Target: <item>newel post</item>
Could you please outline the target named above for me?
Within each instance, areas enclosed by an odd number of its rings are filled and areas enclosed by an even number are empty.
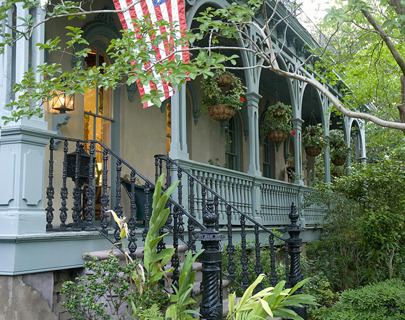
[[[303,279],[303,275],[301,270],[300,261],[300,257],[302,241],[300,237],[300,233],[303,229],[297,224],[299,217],[296,207],[294,203],[292,203],[290,212],[289,216],[291,223],[286,229],[289,234],[288,245],[288,253],[290,256],[290,271],[288,279],[288,285],[292,288],[299,282]],[[293,310],[304,319],[307,319],[306,307],[292,307],[291,309]],[[302,293],[301,288],[294,292],[297,294]]]
[[[222,319],[222,304],[220,292],[219,278],[219,274],[221,271],[222,251],[220,245],[222,236],[216,228],[218,220],[218,216],[214,213],[213,200],[208,199],[207,202],[206,211],[203,216],[203,222],[206,229],[201,232],[198,239],[202,243],[202,247],[204,250],[199,259],[202,264],[202,282],[201,284],[202,300],[200,307],[201,319],[214,320],[218,320]]]

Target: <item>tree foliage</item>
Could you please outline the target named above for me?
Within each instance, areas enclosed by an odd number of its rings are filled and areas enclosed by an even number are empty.
[[[347,86],[346,95],[346,103],[357,108],[368,106],[371,114],[389,121],[399,121],[404,122],[405,112],[405,89],[400,80],[405,76],[405,48],[404,44],[405,28],[405,2],[400,0],[374,0],[370,1],[352,0],[347,1],[335,0],[336,5],[329,10],[323,25],[323,30],[331,36],[331,48],[317,63],[317,69],[325,71],[326,78],[339,74]]]
[[[357,164],[352,168],[350,176],[336,179],[332,185],[321,187],[319,202],[327,206],[328,210],[327,222],[323,229],[323,239],[308,246],[308,252],[315,257],[319,268],[330,276],[335,288],[340,290],[394,277],[405,278],[405,271],[403,267],[405,238],[405,220],[404,216],[405,206],[405,197],[403,193],[405,186],[404,149],[398,148],[396,150],[382,157],[379,162],[364,164]]]
[[[37,45],[48,52],[68,52],[77,57],[77,62],[71,71],[65,71],[59,63],[45,64],[29,69],[22,82],[13,86],[17,98],[8,105],[13,108],[10,116],[3,118],[7,121],[17,120],[24,116],[42,115],[42,103],[51,97],[50,92],[65,91],[69,94],[76,92],[82,92],[92,87],[114,88],[120,85],[134,83],[139,81],[142,86],[151,82],[158,84],[158,79],[165,80],[174,87],[198,76],[213,76],[212,69],[242,69],[262,68],[270,70],[281,76],[303,81],[313,86],[326,96],[337,109],[347,116],[370,120],[380,125],[405,130],[405,124],[391,119],[384,120],[374,115],[350,110],[317,80],[303,75],[299,70],[291,71],[284,70],[278,65],[277,56],[285,48],[283,43],[280,48],[274,41],[279,25],[290,25],[290,18],[294,11],[284,17],[278,16],[277,11],[282,4],[280,0],[275,1],[274,10],[270,10],[263,0],[248,0],[241,5],[234,3],[229,7],[218,9],[209,8],[196,19],[198,27],[188,32],[185,37],[179,37],[166,22],[152,23],[148,17],[135,21],[135,26],[139,31],[137,37],[132,31],[123,31],[121,38],[112,41],[108,51],[109,58],[116,59],[109,65],[102,65],[96,68],[84,68],[82,62],[88,51],[88,43],[82,36],[82,29],[75,27],[67,27],[67,42],[63,43],[60,36]],[[21,39],[29,39],[37,27],[51,20],[81,18],[103,12],[119,12],[115,10],[94,10],[91,1],[57,1],[50,3],[45,7],[46,13],[44,17],[30,16],[17,19],[18,23],[14,25],[8,10],[17,4],[29,9],[39,5],[39,1],[17,0],[4,0],[0,6],[0,18],[4,24],[3,40],[0,47],[1,50]],[[158,60],[154,48],[162,46],[169,37],[174,41],[174,55],[179,54],[178,45],[188,44],[193,56],[191,63],[183,63],[180,58]],[[162,103],[159,98],[163,97],[163,89],[159,87],[143,97],[143,102],[150,101],[158,106]],[[349,9],[356,12],[356,18],[363,11],[373,7],[359,0],[349,0]],[[237,65],[237,56],[226,54],[225,50],[237,52],[239,56],[246,55],[252,63],[249,67]],[[397,20],[393,19],[383,25],[386,30],[395,30],[396,24],[401,23],[402,13]],[[340,22],[350,14],[344,10],[329,16]],[[315,61],[315,53],[302,62],[302,67]],[[380,14],[394,16],[396,7]],[[259,23],[255,16],[259,10],[264,22]],[[238,38],[240,42],[232,46],[229,41]],[[139,72],[146,65],[148,65],[146,72]],[[157,30],[166,29],[161,36]],[[387,1],[381,1],[381,5],[387,4]],[[402,8],[400,2],[397,7]]]

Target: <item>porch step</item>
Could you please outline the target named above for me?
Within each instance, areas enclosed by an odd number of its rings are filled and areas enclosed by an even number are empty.
[[[107,250],[93,251],[85,254],[83,257],[84,260],[91,260],[92,258],[96,258],[99,260],[107,260],[112,252],[114,255],[116,257],[121,261],[125,262],[126,260],[124,255],[121,251],[117,249],[113,249],[111,252],[111,250]],[[185,245],[179,245],[178,248],[179,257],[180,261],[183,261],[185,257],[185,253],[188,249],[189,248]],[[144,248],[145,247],[142,246],[138,247],[136,251],[135,250],[136,259],[141,259],[143,256]],[[165,247],[169,248],[173,248],[173,246],[168,245]]]
[[[202,263],[196,261],[193,265],[193,269],[196,273],[195,281],[193,287],[194,299],[198,302],[198,306],[202,299],[200,286],[202,279]],[[97,251],[90,252],[84,255],[83,260],[90,260],[96,258],[99,260],[107,260],[110,255],[112,250],[103,250]],[[180,245],[178,248],[180,263],[179,269],[181,270],[184,262],[186,252],[189,248],[185,245]],[[227,299],[228,295],[228,287],[231,283],[230,280],[223,279],[222,286],[222,294],[224,299]],[[115,248],[112,252],[124,265],[126,262],[124,254],[120,251]],[[143,255],[144,247],[138,247],[136,251],[136,258],[141,259]],[[92,273],[88,270],[84,270],[85,275]],[[167,274],[170,280],[173,273],[169,272]],[[171,289],[171,285],[166,283],[166,288]],[[225,301],[228,300],[224,300],[224,308],[225,306]],[[168,248],[173,246],[167,246]],[[226,303],[226,309],[227,307],[227,301]],[[168,267],[170,267],[170,262]]]

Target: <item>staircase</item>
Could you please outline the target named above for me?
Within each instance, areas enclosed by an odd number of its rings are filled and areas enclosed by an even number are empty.
[[[196,296],[201,296],[200,311],[204,319],[218,319],[217,315],[223,312],[227,293],[226,288],[231,281],[246,289],[253,280],[248,271],[248,264],[254,263],[255,272],[257,276],[263,272],[262,266],[261,247],[268,246],[270,250],[271,271],[269,275],[270,282],[273,286],[277,283],[275,246],[281,246],[285,248],[286,273],[288,286],[292,287],[302,279],[300,264],[300,252],[301,240],[299,236],[301,229],[297,223],[298,214],[293,203],[289,217],[292,224],[285,229],[291,237],[285,239],[274,233],[267,227],[255,221],[254,216],[246,214],[211,188],[208,179],[197,179],[187,170],[165,155],[156,155],[155,160],[155,180],[163,173],[167,174],[163,190],[168,188],[175,179],[180,181],[173,195],[167,203],[171,213],[167,222],[162,231],[171,233],[164,239],[177,249],[171,261],[171,267],[175,269],[170,279],[174,284],[178,283],[182,257],[187,249],[194,251],[201,248],[205,250],[195,267],[199,274],[194,290]],[[54,138],[50,141],[49,181],[47,192],[47,231],[62,231],[97,230],[112,242],[120,242],[120,229],[110,218],[108,211],[111,206],[119,217],[127,216],[129,234],[127,247],[130,256],[134,259],[142,257],[142,244],[148,231],[151,212],[151,195],[154,189],[154,183],[150,181],[124,160],[100,142],[64,138],[60,141],[64,148],[56,153]],[[250,234],[254,239],[255,261],[249,261],[247,250],[247,239]],[[62,180],[54,180],[54,157],[59,157],[61,166]],[[128,195],[130,204],[125,210],[122,204],[121,184]],[[60,226],[54,226],[54,205],[59,205],[60,217]],[[235,245],[239,242],[242,253],[240,261],[234,261]],[[72,215],[68,217],[68,194],[73,196]],[[235,274],[236,266],[239,262],[242,267],[240,284],[236,281],[239,275]],[[102,259],[106,258],[106,252],[91,252],[90,255]],[[56,183],[60,189],[60,199],[54,200]],[[222,267],[222,254],[227,254],[228,264]],[[158,250],[165,248],[166,244],[162,241],[158,246]],[[140,219],[145,223],[141,229],[138,224]],[[129,173],[128,178],[121,177],[123,172]],[[113,228],[113,240],[108,236]],[[113,183],[109,183],[110,172]],[[201,281],[203,290],[199,290]],[[233,198],[238,199],[237,193]],[[300,312],[303,317],[305,312]]]

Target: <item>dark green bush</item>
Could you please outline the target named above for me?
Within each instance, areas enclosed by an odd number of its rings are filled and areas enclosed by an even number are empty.
[[[360,289],[354,290],[347,290],[342,293],[338,302],[332,307],[328,309],[323,308],[323,316],[319,319],[328,320],[401,320],[405,319],[405,282],[397,279],[383,281],[376,284],[368,285]]]

